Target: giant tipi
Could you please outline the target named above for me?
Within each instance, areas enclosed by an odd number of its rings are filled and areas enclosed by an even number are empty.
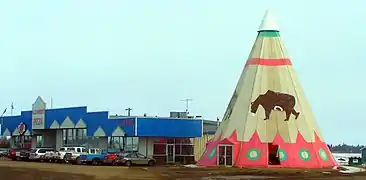
[[[211,141],[206,145],[206,149],[198,162],[201,166],[231,165],[239,167],[277,167],[316,168],[331,167],[337,164],[331,153],[322,136],[311,109],[293,69],[290,59],[280,38],[279,30],[271,13],[267,11],[258,30],[258,34],[249,56],[223,118],[223,120]]]

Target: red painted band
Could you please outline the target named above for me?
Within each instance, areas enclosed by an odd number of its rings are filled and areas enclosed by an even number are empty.
[[[292,65],[292,64],[289,58],[274,59],[260,58],[252,58],[248,59],[245,66],[251,65],[255,65],[270,66],[281,66]]]

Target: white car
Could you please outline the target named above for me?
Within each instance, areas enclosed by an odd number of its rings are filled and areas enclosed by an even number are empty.
[[[55,161],[54,158],[57,154],[57,151],[53,149],[54,150],[47,150],[44,156],[44,160],[50,162],[54,162]]]
[[[47,151],[52,151],[55,149],[51,148],[37,148],[33,149],[30,151],[29,158],[30,161],[41,161],[45,160],[45,155]]]
[[[70,151],[73,150],[74,147],[62,147],[58,150],[60,151],[56,151],[53,158],[55,162],[61,162],[68,163],[68,160],[67,162],[65,154]]]
[[[80,158],[79,158],[81,154],[88,154],[88,152],[86,148],[84,147],[73,147],[69,149],[68,152],[66,152],[65,156],[67,161],[72,163],[73,164],[81,164]]]

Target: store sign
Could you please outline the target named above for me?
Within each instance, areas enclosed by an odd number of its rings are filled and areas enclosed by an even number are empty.
[[[25,125],[22,121],[18,126],[17,129],[18,127],[18,131],[19,135],[25,135],[23,134],[27,131],[27,127],[26,124]]]
[[[38,97],[34,104],[32,106],[32,129],[45,129],[45,116],[46,104],[41,97]]]
[[[123,126],[121,127],[126,126],[133,126],[135,122],[135,120],[133,119],[125,119],[121,121],[120,126]]]

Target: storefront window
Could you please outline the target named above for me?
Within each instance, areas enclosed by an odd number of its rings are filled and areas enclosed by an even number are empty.
[[[20,148],[30,148],[32,143],[31,136],[14,136],[14,146]]]
[[[154,148],[153,146],[154,151],[154,155],[166,155],[166,144],[154,144]]]
[[[36,147],[43,147],[44,145],[43,136],[39,135],[37,135],[36,138]]]
[[[111,148],[121,149],[124,151],[138,151],[139,138],[137,137],[108,137],[108,147]]]
[[[86,146],[87,144],[87,130],[85,129],[63,129],[63,136],[64,146]]]
[[[176,157],[177,156],[193,156],[194,154],[194,148],[192,143],[189,138],[170,138],[163,142],[161,140],[157,141],[154,142],[154,155],[158,155],[156,156],[162,155],[166,155],[166,144],[174,144],[174,149]]]

